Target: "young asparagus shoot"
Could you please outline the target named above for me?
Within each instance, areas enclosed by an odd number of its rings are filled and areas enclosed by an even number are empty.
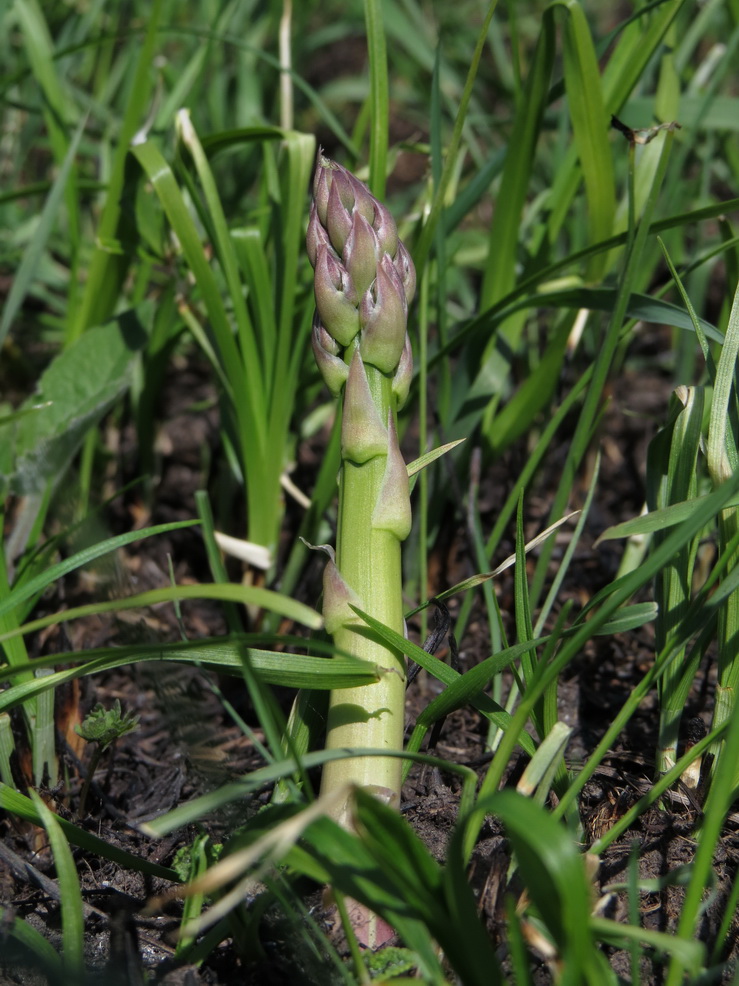
[[[398,446],[396,415],[407,397],[412,373],[412,357],[407,331],[408,308],[415,290],[415,269],[389,212],[358,179],[342,167],[319,154],[307,238],[308,255],[313,266],[316,307],[313,330],[313,348],[321,375],[333,395],[342,400],[341,464],[336,555],[326,566],[323,587],[325,624],[339,648],[388,669],[378,684],[333,692],[329,703],[327,749],[359,747],[398,751],[403,746],[405,670],[403,654],[356,631],[363,623],[351,607],[352,603],[403,634],[401,543],[410,532],[411,518],[407,470]],[[372,790],[390,804],[400,799],[401,759],[378,756],[333,761],[324,768],[322,787],[324,794],[349,782]]]

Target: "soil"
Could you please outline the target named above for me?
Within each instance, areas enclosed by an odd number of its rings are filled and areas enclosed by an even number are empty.
[[[194,829],[156,842],[142,835],[137,825],[262,763],[253,741],[224,710],[223,694],[248,723],[252,714],[241,684],[188,669],[168,671],[137,665],[89,679],[57,696],[63,783],[42,793],[58,813],[107,841],[161,866],[170,866],[178,849],[193,837]],[[261,926],[262,961],[243,963],[229,941],[213,949],[202,965],[182,967],[174,956],[180,905],[174,902],[151,914],[145,904],[170,886],[160,878],[143,876],[85,851],[74,849],[86,907],[86,950],[91,982],[127,986],[146,982],[182,986],[321,982],[321,970],[295,969],[279,916],[267,912]],[[164,383],[155,449],[158,481],[150,496],[138,485],[111,502],[90,538],[195,515],[194,492],[207,484],[205,448],[217,442],[217,408],[206,368],[190,356],[175,363]],[[587,536],[575,559],[562,595],[581,605],[615,575],[620,550],[607,544],[593,551],[592,540],[609,524],[636,514],[642,506],[646,444],[664,414],[671,389],[667,376],[621,374],[603,428],[601,478]],[[586,758],[654,656],[650,626],[628,635],[595,639],[560,683],[560,716],[573,730],[567,756],[572,770]],[[177,583],[209,579],[205,551],[195,528],[134,544],[83,575],[67,578],[42,600],[38,615],[98,598],[160,587],[168,583],[170,558]],[[34,655],[134,641],[180,640],[227,632],[219,606],[194,601],[183,605],[180,621],[170,607],[74,622],[33,638]],[[0,902],[60,946],[59,893],[50,853],[39,830],[6,815],[1,817]],[[611,884],[624,882],[635,851],[641,876],[659,876],[693,858],[700,794],[675,798],[666,808],[646,814],[603,854],[595,882],[596,896]],[[655,700],[649,696],[585,790],[580,807],[584,832],[592,841],[605,831],[648,787],[654,769],[647,752],[655,747]],[[414,769],[404,789],[402,811],[434,855],[442,861],[458,810],[458,795],[451,781],[428,770]],[[85,713],[98,701],[109,707],[115,700],[140,717],[138,730],[125,736],[104,756],[96,773],[83,819],[76,817],[90,755],[73,730],[79,708]],[[482,914],[496,942],[506,936],[503,891],[509,855],[503,835],[492,819],[483,831],[469,872]],[[450,715],[438,739],[437,754],[484,772],[487,763],[485,726],[471,708]],[[434,592],[474,573],[467,532],[449,523],[430,561]],[[737,830],[731,819],[715,861],[716,893],[703,918],[702,938],[713,945],[739,857]],[[139,474],[133,431],[110,420],[106,434],[109,456],[104,492],[114,493]],[[514,450],[485,470],[480,499],[488,529],[515,476],[518,453]],[[566,444],[552,451],[527,501],[527,523],[534,533],[543,527]],[[646,928],[671,931],[679,916],[682,890],[673,886],[641,899],[641,918]],[[487,657],[483,609],[475,609],[458,648],[463,670]],[[713,684],[710,655],[698,675],[684,718],[709,721]],[[0,984],[37,984],[45,980],[9,954],[7,939],[0,950]],[[409,724],[434,695],[434,684],[421,675],[408,691]],[[297,471],[308,489],[320,448],[302,449]],[[512,611],[512,576],[509,570],[496,584],[501,611]],[[601,898],[606,914],[626,919],[625,897],[617,892]],[[545,957],[532,950],[533,982],[553,982]],[[640,982],[661,983],[662,969],[644,958]],[[313,572],[297,594],[315,606],[319,589]],[[615,951],[608,956],[617,972],[630,979],[629,955]],[[737,957],[737,924],[733,924],[720,959]],[[231,821],[222,814],[205,825],[217,841]],[[306,889],[308,903],[321,920],[321,894],[315,887]],[[524,764],[517,760],[506,783],[514,784]],[[584,487],[573,490],[573,506],[583,499]],[[278,697],[287,711],[290,699],[287,693]]]

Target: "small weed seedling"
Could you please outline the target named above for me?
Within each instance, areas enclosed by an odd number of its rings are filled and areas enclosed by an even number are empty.
[[[89,743],[95,744],[85,780],[81,791],[78,812],[80,817],[84,817],[85,805],[94,774],[104,753],[121,737],[138,729],[140,717],[128,711],[122,714],[120,702],[117,698],[113,706],[106,710],[102,703],[98,703],[85,718],[81,724],[75,727],[75,731]]]

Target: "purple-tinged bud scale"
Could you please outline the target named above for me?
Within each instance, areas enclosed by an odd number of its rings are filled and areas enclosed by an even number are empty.
[[[326,223],[326,227],[331,244],[336,252],[341,256],[352,226],[352,211],[342,202],[341,190],[336,175],[332,182],[329,193]]]
[[[331,246],[327,231],[320,221],[315,201],[311,205],[306,236],[306,244],[308,256],[312,267],[315,269],[319,248],[324,245],[330,252],[334,252]]]
[[[410,305],[415,294],[416,282],[416,277],[415,268],[411,258],[402,241],[398,241],[398,247],[397,252],[394,256],[394,263],[400,277],[404,292],[407,305]]]
[[[360,323],[362,328],[360,347],[363,359],[385,373],[392,373],[396,370],[405,342],[407,315],[407,307],[400,277],[389,256],[385,253],[377,266],[377,276],[372,286],[365,292],[360,305]]]
[[[408,397],[413,374],[413,366],[411,345],[409,336],[406,332],[403,350],[392,383],[392,390],[396,400],[396,411],[403,407]]]
[[[381,203],[377,201],[374,221],[372,225],[379,240],[382,251],[394,257],[400,244],[396,224],[388,209]]]
[[[354,212],[352,216],[352,226],[344,247],[342,257],[344,264],[350,275],[358,295],[362,296],[376,278],[377,266],[381,254],[379,241],[376,234],[366,219],[358,212]]]
[[[355,612],[350,608],[350,604],[362,608],[361,600],[358,596],[346,583],[333,560],[329,559],[324,569],[323,578],[323,611],[324,625],[328,633],[334,634],[341,627],[362,622]]]
[[[343,346],[348,346],[359,330],[359,312],[356,306],[357,295],[347,271],[327,247],[322,245],[318,249],[314,280],[314,290],[317,310],[322,323],[338,343]]]
[[[312,346],[315,359],[322,377],[333,397],[339,398],[348,375],[349,369],[345,362],[337,355],[339,348],[332,336],[323,327],[316,311],[314,318],[312,333]]]
[[[371,394],[363,361],[359,350],[355,350],[349,369],[345,392],[342,422],[341,443],[342,458],[358,463],[364,463],[377,456],[386,454],[388,439],[386,428],[379,415]]]
[[[391,532],[402,542],[410,533],[412,521],[407,467],[400,451],[393,413],[388,411],[388,451],[383,479],[378,498],[373,511],[372,520],[373,528]]]
[[[329,175],[332,170],[331,162],[327,159],[319,152],[319,162],[314,176],[313,189],[313,199],[320,222],[325,227],[327,219],[327,213],[328,199],[330,187]]]

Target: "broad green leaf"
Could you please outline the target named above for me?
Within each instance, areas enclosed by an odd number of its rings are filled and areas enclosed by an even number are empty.
[[[59,354],[41,376],[36,393],[24,403],[24,409],[39,405],[38,411],[0,429],[0,444],[9,443],[14,450],[14,461],[11,475],[0,476],[0,493],[9,489],[20,495],[41,494],[50,480],[59,479],[78,450],[91,426],[99,421],[129,385],[135,355],[145,344],[153,308],[146,302],[140,309],[127,312],[105,325],[89,330],[85,337]]]

